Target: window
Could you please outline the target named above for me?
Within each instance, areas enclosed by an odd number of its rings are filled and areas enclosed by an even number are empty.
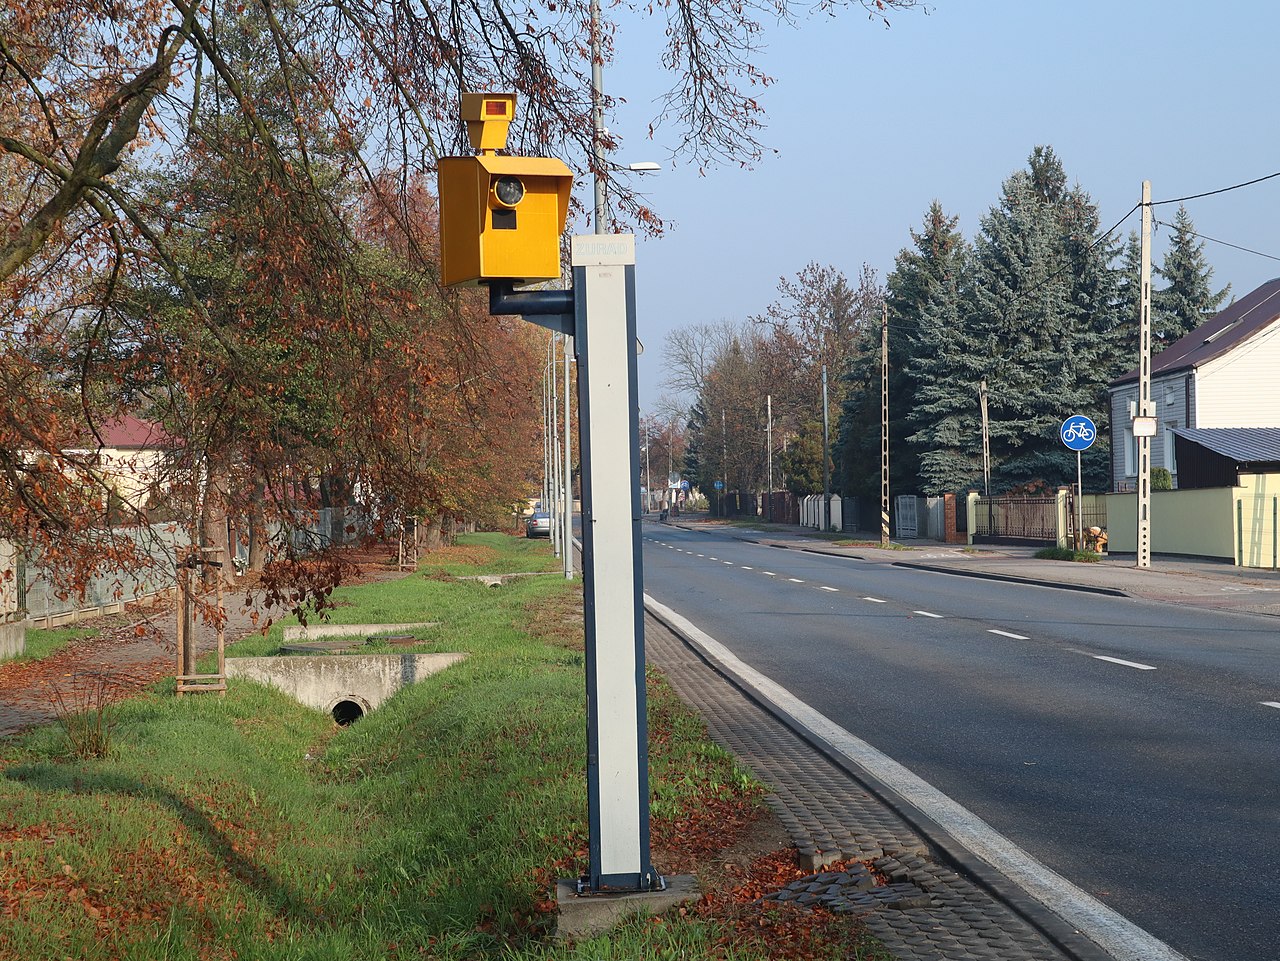
[[[1138,455],[1136,438],[1134,436],[1131,428],[1124,428],[1124,475],[1129,476],[1136,476]]]
[[[1163,465],[1173,474],[1177,473],[1175,453],[1175,436],[1172,431],[1178,426],[1177,421],[1168,421],[1164,427],[1163,436]]]

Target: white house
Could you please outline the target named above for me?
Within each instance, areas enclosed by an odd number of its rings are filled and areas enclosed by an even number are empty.
[[[158,424],[129,415],[101,424],[93,441],[93,447],[69,452],[88,458],[107,486],[135,510],[142,510],[152,492],[168,487],[167,462],[176,445],[172,437]]]
[[[1151,399],[1159,427],[1151,447],[1152,467],[1165,467],[1178,477],[1173,430],[1184,428],[1280,427],[1280,277],[1255,289],[1152,358]],[[1121,491],[1135,489],[1138,469],[1137,445],[1130,426],[1138,406],[1138,374],[1135,370],[1110,384],[1112,490]]]

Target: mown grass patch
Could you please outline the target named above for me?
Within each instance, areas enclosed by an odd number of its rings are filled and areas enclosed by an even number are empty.
[[[585,870],[585,729],[578,583],[550,577],[517,579],[500,588],[420,576],[343,590],[335,616],[353,624],[390,620],[441,620],[446,627],[433,641],[470,654],[468,660],[405,690],[347,729],[266,686],[234,682],[226,696],[172,697],[172,681],[111,708],[113,741],[107,758],[73,759],[63,730],[50,725],[0,749],[0,957],[32,959],[345,959],[356,958],[509,959],[846,957],[852,929],[846,921],[798,956],[731,912],[675,915],[660,923],[637,921],[606,937],[568,946],[549,941],[551,883]],[[681,843],[692,833],[710,849],[719,843],[711,826],[750,818],[760,803],[758,786],[719,749],[658,675],[649,675],[654,833]],[[480,560],[489,567],[530,562],[523,540],[490,535],[465,541],[499,554]],[[260,637],[232,646],[231,655],[271,641]]]
[[[100,630],[95,627],[61,627],[48,629],[28,629],[25,634],[25,644],[23,653],[17,656],[17,660],[37,660],[49,656],[79,640],[97,636]]]

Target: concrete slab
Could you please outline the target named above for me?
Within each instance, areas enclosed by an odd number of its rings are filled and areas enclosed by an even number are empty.
[[[23,653],[25,649],[25,638],[26,628],[24,622],[0,622],[0,660],[15,657]]]
[[[578,895],[574,880],[562,880],[557,883],[558,917],[555,937],[566,940],[580,940],[605,933],[623,921],[641,914],[656,915],[677,906],[698,900],[701,896],[696,879],[690,875],[666,876],[666,889],[662,891],[594,894]]]
[[[373,654],[227,658],[225,669],[228,678],[244,678],[274,686],[306,705],[329,713],[345,701],[357,706],[361,715],[373,710],[402,688],[417,682],[466,658],[465,653]]]
[[[284,642],[297,641],[313,641],[328,638],[365,637],[376,634],[402,633],[411,630],[438,626],[440,622],[413,622],[389,624],[312,624],[304,626],[286,626],[283,630],[283,638]]]

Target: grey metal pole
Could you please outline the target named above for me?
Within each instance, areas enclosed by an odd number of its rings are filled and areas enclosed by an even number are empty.
[[[652,494],[650,464],[649,459],[650,435],[648,427],[646,424],[645,443],[645,468],[646,482],[645,513],[649,512],[652,508]]]
[[[822,396],[822,424],[823,428],[822,439],[823,495],[823,532],[830,530],[830,482],[828,457],[829,445],[829,422],[828,409],[827,366],[823,364],[821,370]]]
[[[722,488],[720,500],[720,515],[723,517],[727,515],[725,508],[727,497],[727,437],[725,411],[722,408]]]
[[[573,508],[571,460],[570,361],[572,338],[566,334],[563,339],[564,349],[564,432],[563,477],[564,483],[563,530],[562,539],[563,547],[564,575],[567,580],[573,580],[573,543],[572,524]]]
[[[772,424],[771,395],[767,395],[767,422],[766,433],[768,473],[768,521],[773,522],[772,510],[773,467],[772,460]]]
[[[1151,417],[1151,319],[1150,314],[1151,236],[1152,222],[1150,181],[1143,181],[1141,197],[1142,212],[1140,302],[1139,398],[1138,411],[1143,418]],[[1151,567],[1151,515],[1150,467],[1151,437],[1144,432],[1138,440],[1139,463],[1137,519],[1137,568]]]
[[[547,511],[549,516],[550,535],[555,557],[561,557],[560,503],[561,477],[559,435],[559,402],[556,347],[561,335],[556,335],[553,339],[550,369],[550,378],[552,386],[552,426],[553,430],[552,453],[552,480]]]

